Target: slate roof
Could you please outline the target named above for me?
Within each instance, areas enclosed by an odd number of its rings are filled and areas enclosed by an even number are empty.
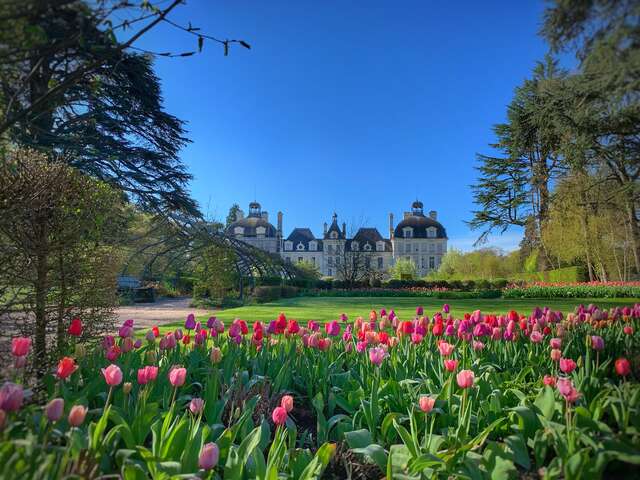
[[[395,227],[394,234],[395,238],[404,238],[403,228],[409,226],[413,228],[413,233],[412,238],[427,238],[427,229],[430,227],[436,227],[436,238],[447,238],[446,230],[440,223],[433,219],[422,214],[417,214],[415,213],[404,219]]]
[[[297,251],[298,246],[301,242],[304,247],[304,251],[309,251],[309,242],[315,240],[317,243],[317,251],[322,251],[322,240],[316,239],[312,231],[308,228],[295,228],[286,239],[286,241],[291,241],[293,244],[293,251]]]

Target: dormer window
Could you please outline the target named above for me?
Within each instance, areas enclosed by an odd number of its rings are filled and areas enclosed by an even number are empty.
[[[376,243],[376,251],[384,251],[384,242],[380,241]]]
[[[330,238],[335,239],[339,238],[338,237],[338,236],[337,232],[333,231],[332,233],[331,231]]]
[[[413,238],[413,228],[409,227],[405,227],[404,229],[403,227],[403,232],[404,238]]]
[[[285,250],[289,251],[293,250],[293,243],[290,241],[285,241],[284,248],[285,246]]]
[[[257,236],[264,236],[266,232],[266,228],[264,226],[260,226],[256,228],[256,232]]]
[[[300,242],[301,243],[298,243],[297,247],[296,247],[298,251],[303,251],[305,249],[304,244]]]
[[[239,236],[243,235],[244,231],[244,228],[240,226],[238,226],[234,228],[234,234]]]
[[[359,249],[359,245],[357,241],[352,241],[352,242],[351,246],[353,251],[358,251]]]
[[[434,227],[429,227],[427,230],[427,237],[430,238],[435,238],[436,236],[436,228]]]
[[[317,249],[317,242],[313,241],[310,241],[309,244],[309,250],[312,251],[316,251]]]
[[[368,242],[366,245],[365,243],[364,250],[367,251],[371,251],[371,246]]]

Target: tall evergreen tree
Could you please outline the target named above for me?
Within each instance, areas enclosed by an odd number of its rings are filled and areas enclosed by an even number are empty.
[[[531,241],[540,248],[541,230],[548,216],[550,192],[554,180],[563,167],[558,151],[559,136],[546,117],[544,87],[547,82],[563,78],[567,74],[559,69],[555,61],[548,56],[544,62],[540,62],[534,70],[533,76],[516,89],[514,97],[507,110],[507,122],[493,127],[498,141],[491,146],[500,152],[499,156],[478,154],[480,175],[476,184],[472,186],[475,202],[480,208],[474,211],[470,227],[482,230],[478,243],[484,241],[489,234],[496,230],[501,233],[513,226],[533,226]]]

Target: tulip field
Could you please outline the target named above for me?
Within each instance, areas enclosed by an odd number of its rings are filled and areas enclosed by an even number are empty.
[[[224,322],[215,316],[200,322],[191,314],[178,328],[135,330],[135,320],[128,320],[112,335],[81,345],[82,319],[76,319],[69,325],[70,349],[34,390],[25,372],[35,362],[29,338],[14,338],[12,378],[0,387],[0,479],[86,478],[161,479],[186,478],[221,479],[533,479],[637,478],[640,473],[640,339],[640,304],[602,308],[579,305],[569,314],[542,307],[496,315],[474,311],[454,314],[446,304],[429,311],[415,304],[413,312],[400,318],[391,307],[353,315],[336,311],[333,320],[320,322],[289,318],[286,311],[269,320],[248,322],[239,318]]]

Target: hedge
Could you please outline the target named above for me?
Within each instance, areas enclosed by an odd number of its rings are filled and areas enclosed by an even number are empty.
[[[601,285],[578,285],[556,286],[533,285],[529,286],[514,286],[503,290],[503,297],[506,298],[640,298],[640,286],[626,285],[613,286]]]
[[[420,289],[387,289],[383,288],[377,289],[374,288],[370,289],[355,289],[349,290],[343,289],[321,290],[305,290],[298,292],[302,296],[325,297],[424,297],[442,299],[462,299],[485,298],[499,298],[501,295],[501,290],[482,290],[460,291]]]
[[[514,275],[510,278],[513,280],[520,280],[530,282],[535,282],[539,281],[546,282],[560,282],[569,283],[582,282],[587,279],[587,275],[583,267],[579,266],[572,266],[563,268],[531,273],[522,273]]]

